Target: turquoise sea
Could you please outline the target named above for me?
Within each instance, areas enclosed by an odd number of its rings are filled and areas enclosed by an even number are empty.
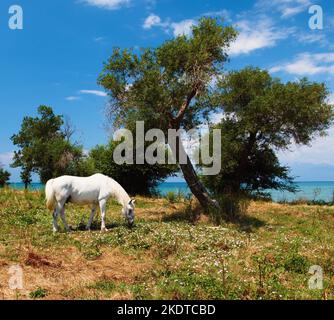
[[[274,190],[268,190],[273,200],[279,202],[284,201],[288,202],[301,199],[314,200],[322,200],[328,202],[332,202],[334,199],[334,181],[316,182],[318,181],[307,181],[305,182],[296,182],[295,184],[299,191],[295,193],[285,192]],[[170,191],[179,192],[186,194],[190,192],[185,182],[166,182],[161,184],[158,188],[161,194],[165,194]]]
[[[274,190],[269,190],[273,200],[276,201],[291,201],[300,199],[315,200],[322,200],[328,202],[333,201],[334,195],[334,181],[316,182],[318,181],[309,181],[305,182],[297,182],[295,183],[299,190],[297,193],[282,192]],[[158,186],[157,190],[161,195],[165,195],[168,191],[180,192],[186,195],[190,193],[189,189],[185,182],[164,182]],[[43,185],[39,183],[33,183],[29,188],[32,190],[39,190],[43,189]],[[21,183],[13,183],[9,186],[16,189],[23,189],[24,185]]]

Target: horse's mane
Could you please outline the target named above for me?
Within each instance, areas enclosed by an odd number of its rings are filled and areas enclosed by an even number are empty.
[[[131,199],[127,192],[125,190],[118,182],[113,179],[109,177],[107,178],[109,179],[108,181],[111,187],[111,191],[112,195],[116,198],[121,205],[125,206],[129,203]]]

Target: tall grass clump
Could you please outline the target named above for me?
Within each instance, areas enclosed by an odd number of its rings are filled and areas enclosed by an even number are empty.
[[[170,191],[166,193],[165,197],[169,203],[176,203],[177,201],[177,195],[174,191]]]
[[[183,192],[182,192],[179,188],[177,192],[173,191],[170,191],[166,193],[165,197],[169,203],[175,203],[180,202],[188,198],[187,197]]]

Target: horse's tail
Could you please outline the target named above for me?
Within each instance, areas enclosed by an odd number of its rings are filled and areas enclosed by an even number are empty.
[[[46,183],[45,191],[46,199],[46,204],[47,208],[51,211],[54,209],[55,201],[55,195],[53,187],[53,178]]]

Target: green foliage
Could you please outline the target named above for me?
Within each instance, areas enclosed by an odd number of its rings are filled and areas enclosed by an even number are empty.
[[[30,292],[29,296],[31,297],[29,298],[36,299],[40,299],[46,297],[48,293],[47,290],[40,287],[38,288],[34,291]]]
[[[120,142],[110,141],[108,145],[104,146],[98,146],[91,150],[90,152],[88,161],[91,161],[96,171],[102,173],[111,177],[117,181],[131,194],[151,194],[156,186],[161,182],[176,172],[177,168],[175,165],[158,165],[160,164],[150,165],[146,163],[141,165],[132,164],[124,164],[120,165],[114,162],[113,156],[113,152]],[[136,153],[134,149],[134,159],[135,161]]]
[[[22,167],[20,175],[21,179],[21,180],[24,184],[25,185],[25,189],[27,189],[29,184],[32,182],[31,173],[32,170],[31,169],[26,167]]]
[[[192,33],[189,37],[182,35],[165,42],[157,48],[142,49],[139,55],[132,50],[116,48],[105,66],[97,82],[108,91],[110,98],[109,116],[114,127],[125,127],[133,130],[135,121],[145,121],[145,129],[159,128],[166,134],[169,129],[188,129],[193,128],[202,122],[203,117],[207,117],[215,105],[200,102],[204,96],[211,96],[212,92],[210,84],[223,73],[224,65],[228,58],[227,53],[231,43],[236,37],[237,33],[232,27],[223,25],[218,19],[208,18],[203,18],[192,29]],[[214,204],[200,181],[189,158],[186,164],[181,166],[184,176],[192,191],[204,208]],[[177,163],[180,157],[177,148],[172,150]]]
[[[45,183],[50,178],[66,174],[86,175],[85,167],[81,168],[81,163],[84,159],[82,149],[82,147],[71,143],[65,136],[62,130],[63,121],[62,116],[54,114],[52,108],[45,106],[38,107],[38,117],[24,117],[19,134],[12,135],[13,144],[17,146],[19,150],[15,152],[12,167],[22,167],[21,176],[22,181],[27,185],[31,182],[31,173],[35,172],[39,174],[41,182]]]
[[[305,145],[311,142],[314,137],[325,135],[327,130],[333,122],[334,114],[331,106],[326,103],[328,92],[324,84],[312,83],[305,79],[295,82],[283,83],[277,79],[272,78],[268,72],[254,68],[246,68],[239,71],[232,71],[228,75],[218,82],[216,95],[212,102],[224,108],[224,117],[219,125],[213,127],[221,129],[222,135],[221,151],[222,155],[222,172],[214,177],[202,177],[209,189],[216,193],[238,193],[242,190],[252,193],[260,193],[267,189],[277,189],[294,191],[293,178],[289,173],[289,168],[280,164],[276,154],[277,150],[286,150],[293,142],[299,145]]]
[[[132,50],[116,48],[106,64],[99,78],[99,83],[110,93],[110,114],[114,123],[120,127],[138,120],[144,120],[147,128],[159,128],[166,131],[171,127],[193,127],[198,124],[201,116],[211,107],[195,103],[197,98],[210,92],[210,81],[216,76],[222,72],[224,64],[227,60],[227,50],[236,36],[236,32],[232,27],[222,26],[216,19],[206,18],[200,20],[198,26],[193,26],[192,37],[180,36],[166,42],[154,49],[142,49],[140,54],[135,54]],[[188,107],[192,101],[191,109]]]
[[[0,163],[0,187],[2,187],[7,184],[10,178],[10,173],[2,168]]]
[[[308,269],[310,266],[310,264],[308,260],[304,257],[298,254],[292,254],[294,255],[289,255],[286,259],[284,263],[284,267],[287,271],[294,272],[298,273],[303,274],[307,273]]]
[[[169,201],[167,202],[173,203],[177,203],[186,200],[188,200],[189,196],[186,195],[180,190],[176,191],[168,191],[164,197]]]
[[[178,198],[176,193],[173,191],[168,191],[165,197],[168,201],[168,202],[172,203],[176,203]]]

